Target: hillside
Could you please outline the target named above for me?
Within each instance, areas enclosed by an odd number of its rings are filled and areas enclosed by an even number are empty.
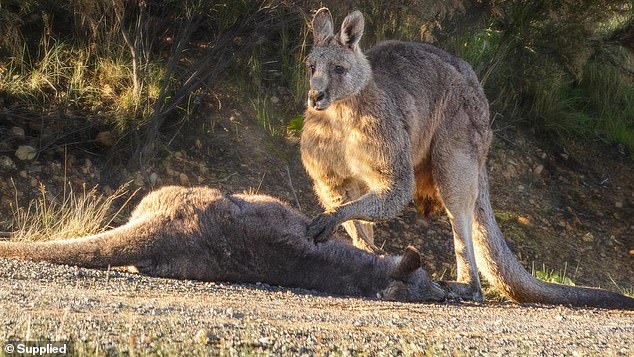
[[[497,133],[489,158],[492,202],[498,221],[508,242],[525,266],[565,276],[577,283],[616,289],[615,283],[623,289],[632,289],[634,270],[634,223],[629,219],[634,213],[634,167],[630,157],[611,147],[574,146],[558,150],[542,147],[526,132],[508,130]],[[206,115],[190,120],[175,133],[167,155],[141,171],[131,172],[112,164],[105,152],[91,151],[77,145],[41,151],[33,160],[20,161],[11,151],[37,141],[37,131],[31,130],[23,138],[12,134],[5,142],[0,184],[3,224],[1,230],[8,231],[11,208],[16,201],[26,208],[29,200],[39,196],[39,184],[46,186],[47,200],[59,202],[68,188],[63,182],[71,182],[75,192],[95,186],[98,193],[111,194],[121,183],[130,182],[129,192],[141,189],[131,200],[135,202],[152,188],[170,184],[214,186],[225,192],[258,192],[280,197],[310,215],[316,215],[320,210],[300,161],[297,132],[273,136],[256,124],[254,110],[228,98],[221,109],[209,105]],[[376,239],[389,253],[398,253],[409,244],[416,246],[424,255],[431,272],[452,274],[453,253],[450,227],[445,215],[426,220],[417,216],[412,204],[396,219],[378,225]],[[19,120],[0,123],[0,131],[12,133]],[[121,224],[126,218],[125,210],[112,225]],[[123,203],[124,197],[118,200],[115,206]]]

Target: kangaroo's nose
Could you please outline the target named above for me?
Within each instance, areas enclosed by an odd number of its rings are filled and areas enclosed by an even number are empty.
[[[316,95],[315,101],[319,101],[324,98],[325,94],[326,93],[322,91],[318,91]]]

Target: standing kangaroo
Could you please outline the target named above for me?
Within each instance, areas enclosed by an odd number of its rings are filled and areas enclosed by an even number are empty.
[[[420,211],[428,212],[436,206],[444,206],[452,226],[457,266],[457,284],[463,298],[482,300],[478,268],[497,289],[514,301],[608,307],[634,307],[634,299],[603,290],[559,285],[537,280],[520,265],[506,244],[495,220],[489,200],[486,157],[492,137],[487,99],[472,68],[465,62],[429,44],[388,41],[380,43],[364,54],[358,45],[364,31],[364,18],[358,10],[345,17],[339,31],[335,34],[332,17],[328,9],[322,8],[315,15],[313,21],[314,46],[307,59],[310,75],[310,87],[301,142],[302,162],[313,180],[316,193],[326,211],[311,221],[308,234],[317,241],[325,241],[339,224],[343,225],[357,247],[374,251],[372,222],[395,217],[413,197]]]
[[[189,188],[170,186],[151,193],[142,200],[133,212],[127,224],[106,232],[82,238],[44,242],[0,242],[0,257],[74,265],[91,268],[106,268],[110,266],[133,266],[142,274],[170,278],[253,283],[260,282],[283,286],[310,289],[336,294],[369,297],[401,301],[439,301],[456,295],[431,280],[421,266],[420,254],[413,248],[407,248],[403,256],[379,256],[360,250],[343,240],[335,240],[316,245],[305,236],[310,219],[272,197],[260,195],[223,195],[217,190],[203,187]]]

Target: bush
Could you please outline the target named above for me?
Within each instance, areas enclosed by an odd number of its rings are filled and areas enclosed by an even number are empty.
[[[73,122],[62,116],[44,115],[51,123],[48,127],[75,132],[94,132],[96,127],[109,126],[130,144],[131,156],[142,165],[160,145],[160,130],[166,123],[187,119],[196,109],[182,104],[191,102],[197,91],[223,84],[241,83],[243,101],[254,108],[259,121],[270,133],[279,133],[303,109],[307,83],[303,61],[311,46],[310,26],[311,11],[324,4],[330,6],[338,24],[351,9],[361,9],[366,17],[365,49],[382,39],[393,38],[434,42],[470,62],[480,77],[491,103],[493,115],[504,126],[518,121],[555,140],[572,137],[620,143],[632,149],[634,133],[631,108],[634,38],[634,23],[630,1],[602,0],[578,2],[521,1],[517,0],[482,2],[456,0],[440,2],[428,0],[364,1],[296,1],[280,0],[215,2],[193,1],[75,1],[71,2],[11,0],[0,8],[0,29],[7,35],[0,39],[0,103],[7,108],[21,108],[39,118],[46,113],[77,111],[76,117],[91,119]],[[288,88],[293,99],[282,112],[271,112],[270,93],[280,86]],[[67,137],[59,140],[82,141]]]

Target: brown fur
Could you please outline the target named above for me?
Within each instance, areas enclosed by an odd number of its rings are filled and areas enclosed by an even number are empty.
[[[170,186],[151,193],[139,203],[127,224],[106,232],[83,238],[44,242],[0,242],[0,257],[40,261],[94,268],[106,268],[110,266],[133,266],[142,274],[169,278],[252,283],[258,282],[317,290],[335,294],[383,298],[387,300],[410,301],[442,300],[451,295],[433,281],[421,267],[420,256],[414,248],[407,248],[404,258],[393,256],[379,256],[357,249],[345,241],[337,239],[317,245],[307,239],[306,232],[309,219],[276,199],[262,195],[223,195],[217,190],[203,187],[189,188]]]
[[[313,20],[314,46],[307,60],[311,76],[301,144],[302,162],[313,180],[316,193],[326,211],[314,219],[309,228],[309,235],[317,241],[325,241],[339,224],[343,224],[356,246],[375,251],[371,222],[393,218],[413,197],[422,213],[431,213],[435,208],[443,206],[448,214],[453,230],[458,282],[467,285],[462,297],[482,300],[478,271],[510,298],[517,301],[612,307],[634,307],[634,299],[602,290],[563,286],[538,281],[520,265],[508,248],[495,221],[489,201],[485,162],[492,136],[490,127],[488,102],[473,70],[467,63],[429,44],[386,41],[363,53],[359,47],[364,22],[362,14],[356,10],[345,18],[337,34],[330,13],[326,8],[318,10]]]

